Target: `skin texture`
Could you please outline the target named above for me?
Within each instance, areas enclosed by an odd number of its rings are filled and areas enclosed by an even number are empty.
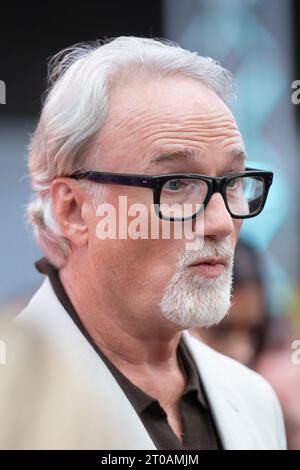
[[[91,199],[76,181],[66,178],[57,178],[52,185],[53,210],[64,235],[70,240],[72,252],[60,274],[61,279],[71,300],[84,324],[98,345],[113,363],[134,383],[149,394],[158,399],[167,413],[170,425],[179,438],[182,431],[179,400],[186,384],[186,378],[178,363],[176,352],[181,333],[180,328],[163,317],[159,308],[164,288],[174,273],[177,260],[185,245],[185,240],[99,240],[96,236],[97,217]],[[139,79],[123,81],[122,86],[116,85],[110,98],[108,118],[104,127],[94,143],[93,157],[98,156],[95,170],[130,173],[157,174],[172,172],[195,172],[219,177],[234,171],[243,171],[244,165],[240,158],[233,159],[231,151],[238,155],[243,149],[243,141],[232,114],[219,97],[196,81],[183,77],[175,76],[167,78]],[[242,221],[230,218],[220,194],[214,194],[205,211],[204,236],[217,243],[228,236],[235,247]],[[115,185],[106,185],[107,190],[105,201],[117,206],[119,194],[128,196],[128,205],[132,202],[141,202],[150,205],[153,201],[152,190]],[[176,151],[178,155],[155,161],[160,155]],[[197,219],[192,227],[196,235],[199,230]]]

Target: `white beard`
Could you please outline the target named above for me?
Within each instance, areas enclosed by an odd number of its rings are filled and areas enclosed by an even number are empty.
[[[184,251],[180,257],[178,263],[177,270],[166,287],[160,305],[161,311],[165,318],[184,329],[198,327],[208,327],[218,323],[223,319],[230,309],[231,303],[232,274],[233,266],[233,257],[234,251],[231,243],[228,238],[219,243],[204,240],[204,245],[202,251]],[[221,275],[215,278],[207,278],[198,274],[192,274],[188,266],[200,258],[208,257],[211,256],[219,256],[226,259],[227,263],[224,270]]]

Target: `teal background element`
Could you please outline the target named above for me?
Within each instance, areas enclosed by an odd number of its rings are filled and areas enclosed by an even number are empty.
[[[230,104],[243,136],[248,156],[248,166],[274,171],[274,179],[264,211],[256,218],[245,221],[240,236],[256,245],[266,257],[270,273],[269,289],[272,312],[278,314],[287,312],[294,285],[299,279],[299,199],[298,180],[299,170],[295,115],[295,106],[291,101],[291,84],[297,77],[292,76],[292,58],[293,50],[291,1],[287,0],[204,0],[164,0],[165,36],[184,47],[206,56],[210,56],[219,61],[232,72],[235,79],[238,99]]]

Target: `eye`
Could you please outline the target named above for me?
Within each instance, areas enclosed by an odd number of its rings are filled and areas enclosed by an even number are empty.
[[[173,192],[178,191],[186,186],[186,185],[182,180],[176,179],[178,180],[169,180],[169,181],[165,183],[164,188],[166,190],[172,191]]]
[[[230,189],[238,189],[238,188],[241,184],[241,183],[240,179],[234,179],[230,180],[227,184],[227,188]]]
[[[235,180],[230,180],[227,185],[227,187],[232,188],[233,188],[236,182]]]

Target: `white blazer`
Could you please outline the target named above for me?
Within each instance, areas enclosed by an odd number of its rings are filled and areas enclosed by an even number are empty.
[[[21,447],[26,448],[61,448],[120,449],[157,449],[151,439],[131,404],[111,373],[59,302],[52,288],[50,281],[46,279],[23,312],[18,316],[17,323],[32,326],[41,339],[50,345],[56,358],[49,371],[43,370],[43,379],[48,381],[49,387],[54,390],[55,404],[48,413],[39,418],[41,423],[40,431],[31,437],[30,423],[27,423],[27,437]],[[286,449],[286,440],[281,409],[277,398],[270,385],[259,375],[237,362],[214,351],[187,332],[183,332],[183,338],[195,362],[203,382],[219,434],[225,449]],[[72,371],[66,393],[62,381],[61,373],[62,363],[65,377]],[[55,431],[48,437],[50,426],[47,420],[54,425]],[[76,436],[71,439],[67,438],[70,433]]]

